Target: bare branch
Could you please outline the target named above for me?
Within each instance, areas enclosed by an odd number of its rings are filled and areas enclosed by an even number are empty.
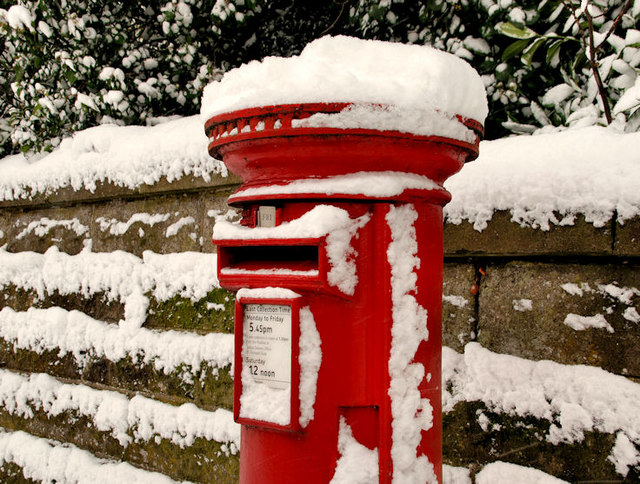
[[[614,21],[612,25],[602,41],[598,45],[595,49],[597,51],[603,46],[616,29],[625,13],[629,10],[634,0],[627,0],[627,1],[618,15]]]
[[[612,120],[612,117],[608,99],[606,95],[606,91],[599,72],[598,63],[596,59],[596,49],[594,45],[594,35],[593,18],[586,8],[584,13],[587,19],[589,28],[588,32],[589,34],[589,61],[596,83],[601,100],[603,104],[603,107],[607,124],[611,124]]]
[[[562,0],[563,4],[570,9],[573,18],[579,30],[580,34],[580,38],[582,43],[585,50],[588,50],[587,40],[587,36],[582,28],[575,8],[571,0]]]

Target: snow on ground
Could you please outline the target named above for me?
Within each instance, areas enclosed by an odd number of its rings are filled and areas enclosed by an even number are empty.
[[[153,484],[170,484],[176,482],[163,474],[142,470],[124,462],[116,462],[98,458],[93,455],[70,444],[61,444],[55,441],[36,437],[21,431],[13,432],[5,432],[0,429],[0,463],[12,463],[20,467],[26,478],[44,482],[54,482],[80,484],[111,484],[115,482],[126,483]]]
[[[561,480],[536,469],[520,466],[513,464],[499,461],[486,465],[476,476],[476,484],[505,484],[509,483],[528,484],[568,484],[567,481]]]
[[[591,127],[530,136],[516,136],[498,140],[481,142],[479,158],[468,164],[458,173],[445,182],[445,187],[452,193],[453,199],[445,208],[445,217],[448,223],[458,224],[467,219],[479,231],[484,230],[496,210],[510,211],[513,222],[547,231],[553,225],[573,225],[578,214],[584,215],[585,220],[601,228],[616,212],[620,224],[640,214],[640,192],[637,187],[640,176],[640,133],[620,133],[611,128]]]
[[[219,173],[226,176],[226,169],[222,163],[211,158],[207,151],[207,140],[199,115],[171,120],[152,127],[103,125],[80,131],[62,141],[61,145],[51,153],[27,159],[22,155],[9,156],[0,160],[0,201],[24,199],[37,194],[46,194],[60,188],[69,187],[94,191],[98,183],[109,182],[116,185],[134,189],[144,184],[152,184],[164,177],[169,181],[177,180],[188,174],[209,181],[212,174]]]

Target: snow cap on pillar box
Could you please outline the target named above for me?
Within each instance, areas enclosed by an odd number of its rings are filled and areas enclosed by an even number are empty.
[[[475,159],[487,112],[486,94],[482,80],[475,70],[462,59],[427,46],[410,45],[337,36],[320,38],[307,45],[300,55],[287,58],[269,57],[260,62],[254,61],[227,72],[220,81],[209,84],[204,91],[201,114],[209,140],[209,151],[213,157],[223,158],[228,167],[250,187],[289,181],[293,178],[327,177],[362,172],[402,172],[425,176],[439,185],[448,177],[459,170],[464,162]],[[333,154],[326,137],[340,137],[340,163],[316,163],[321,149],[325,159]],[[454,163],[429,162],[434,158],[434,142],[453,148]],[[306,165],[304,153],[297,149],[294,157],[289,157],[287,148],[300,136],[309,155]],[[393,144],[394,157],[389,158],[385,149],[371,149],[372,138],[383,145]],[[362,157],[363,142],[369,144],[366,158]],[[245,144],[250,151],[249,160],[242,148]],[[314,143],[312,138],[320,136],[323,142]],[[346,143],[354,152],[345,147],[345,137],[353,141]],[[272,148],[263,151],[259,147],[267,144]],[[453,156],[450,149],[445,157]]]

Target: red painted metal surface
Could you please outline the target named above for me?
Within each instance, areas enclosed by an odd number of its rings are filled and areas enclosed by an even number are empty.
[[[316,113],[335,113],[345,108],[347,104],[303,104],[249,109],[221,115],[210,119],[206,124],[206,131],[210,141],[208,150],[212,156],[222,158],[229,169],[243,179],[244,188],[268,185],[304,178],[333,176],[361,172],[393,171],[423,175],[439,184],[460,169],[463,163],[477,157],[477,145],[482,132],[481,127],[475,120],[459,120],[477,134],[474,143],[433,136],[420,136],[394,131],[381,131],[370,129],[344,129],[320,127],[295,127],[294,120],[305,119]]]
[[[244,209],[247,227],[255,226],[255,209],[262,204],[277,205],[279,224],[294,220],[321,203],[345,209],[353,220],[366,214],[371,218],[352,239],[358,282],[353,295],[343,294],[329,283],[326,239],[213,240],[218,244],[218,274],[221,285],[228,288],[284,287],[301,294],[300,305],[310,309],[321,339],[322,361],[318,375],[314,417],[305,428],[282,428],[257,421],[242,421],[240,477],[241,483],[328,483],[333,476],[338,458],[338,430],[341,417],[349,424],[356,440],[366,447],[379,450],[379,483],[392,483],[393,474],[392,446],[393,416],[391,411],[389,360],[392,338],[393,313],[391,267],[386,254],[393,237],[385,217],[393,206],[412,205],[418,216],[415,227],[420,265],[415,269],[417,284],[411,295],[428,312],[429,339],[420,345],[413,360],[424,365],[426,375],[419,387],[421,397],[429,399],[433,408],[434,426],[423,433],[415,454],[428,456],[441,483],[441,321],[442,277],[442,206],[449,198],[444,190],[408,190],[394,197],[383,198],[349,194],[325,196],[317,193],[238,197],[233,201]],[[477,144],[384,132],[364,132],[315,129],[294,132],[283,119],[299,119],[314,112],[338,112],[344,105],[308,105],[262,108],[218,116],[207,123],[212,155],[221,156],[229,168],[243,178],[243,188],[261,186],[311,177],[325,177],[358,172],[387,171],[406,172],[430,177],[439,184],[462,167],[463,163],[477,156]],[[236,320],[235,409],[237,418],[241,366],[242,312],[238,309]],[[293,270],[297,267],[318,271],[310,276],[283,272],[266,275],[259,270],[279,267]],[[285,254],[296,247],[298,251],[289,261]],[[264,130],[254,129],[264,121]],[[292,410],[300,403],[292,400]],[[245,271],[234,273],[234,266]],[[263,249],[280,246],[285,249]]]

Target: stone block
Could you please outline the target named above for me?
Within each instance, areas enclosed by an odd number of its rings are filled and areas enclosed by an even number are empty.
[[[474,265],[470,263],[445,262],[443,274],[443,291],[442,314],[443,345],[451,348],[462,353],[465,344],[475,339],[475,297],[470,290],[475,282],[476,269]]]
[[[572,444],[564,443],[554,445],[547,441],[544,436],[548,431],[550,422],[531,418],[522,418],[491,412],[480,402],[461,402],[455,406],[453,410],[443,415],[443,461],[451,465],[471,468],[473,475],[485,465],[497,461],[508,462],[522,466],[532,467],[569,482],[623,482],[608,459],[615,441],[615,435],[597,432],[586,432],[583,440]],[[625,482],[636,482],[631,480]]]
[[[619,256],[623,256],[640,257],[640,217],[635,217],[635,218],[625,221],[624,224],[617,224],[616,229],[614,253]]]
[[[9,238],[9,234],[12,228],[13,221],[12,212],[7,210],[0,210],[0,247],[4,246],[8,242]]]
[[[8,285],[0,288],[0,307],[10,307],[16,311],[27,311],[30,307],[41,308],[60,307],[69,311],[75,310],[83,312],[93,318],[104,322],[117,322],[124,318],[124,304],[118,301],[110,300],[105,293],[94,293],[87,297],[79,293],[63,294],[56,292],[47,295],[43,298],[39,297],[36,291],[17,287],[13,285]]]
[[[41,438],[47,438],[66,443],[70,443],[99,457],[118,461],[122,460],[154,472],[159,472],[175,479],[197,482],[236,483],[238,478],[239,464],[238,454],[233,455],[226,449],[227,445],[197,437],[189,446],[182,447],[164,438],[157,438],[150,441],[136,440],[125,446],[121,445],[110,432],[98,430],[91,419],[76,412],[66,411],[56,416],[50,416],[38,408],[32,408],[32,415],[28,417],[13,415],[4,410],[0,410],[0,427],[14,431],[20,430]],[[132,437],[134,428],[128,432]]]
[[[612,251],[612,221],[600,229],[585,221],[583,216],[577,216],[574,225],[560,226],[552,224],[548,231],[521,226],[511,221],[511,214],[506,211],[495,212],[485,229],[481,232],[476,231],[470,223],[465,221],[458,225],[444,223],[444,252],[446,257],[479,255],[512,256],[553,255],[610,255]]]
[[[137,465],[169,476],[177,480],[186,480],[192,482],[224,484],[236,484],[239,479],[239,454],[232,454],[226,449],[227,445],[197,437],[188,447],[182,448],[165,439],[159,439],[143,443],[134,442],[128,446],[124,459]]]
[[[121,460],[123,453],[123,448],[111,433],[98,430],[94,424],[93,420],[76,412],[66,411],[56,416],[48,415],[40,408],[30,407],[33,415],[29,417],[11,414],[4,409],[0,409],[0,427],[14,431],[23,431],[38,437],[56,440],[60,442],[71,443],[100,457]]]
[[[161,400],[170,399],[184,403],[189,402],[197,404],[206,409],[224,408],[231,409],[233,405],[233,383],[230,366],[219,368],[211,368],[204,362],[198,370],[187,367],[181,367],[167,374],[155,368],[153,362],[145,363],[127,358],[114,362],[104,358],[90,358],[84,367],[80,367],[70,353],[61,355],[56,349],[46,350],[39,353],[24,349],[20,349],[0,338],[0,367],[23,372],[48,373],[55,377],[109,386],[127,392],[139,392],[147,396]]]
[[[5,234],[7,245],[7,250],[11,252],[30,251],[44,253],[50,246],[56,246],[63,252],[74,255],[82,250],[90,236],[90,229],[92,217],[92,208],[88,205],[62,208],[40,209],[36,210],[7,212],[10,222]]]
[[[212,242],[213,229],[214,225],[217,220],[223,220],[234,221],[239,220],[241,216],[239,210],[233,208],[227,205],[227,200],[234,190],[220,190],[222,191],[204,193],[200,195],[203,205],[203,217],[202,228],[203,252],[215,252],[216,248]]]
[[[240,178],[230,172],[227,177],[219,174],[211,174],[208,182],[204,178],[191,175],[183,175],[180,179],[169,181],[163,177],[157,182],[151,185],[143,184],[136,190],[142,194],[152,194],[178,192],[183,193],[188,191],[216,189],[230,187],[238,187],[241,181]]]
[[[536,360],[548,359],[567,364],[584,364],[597,366],[614,373],[635,377],[640,376],[640,359],[637,352],[640,347],[640,276],[639,265],[627,264],[586,265],[553,263],[511,262],[503,264],[492,264],[486,267],[486,275],[480,284],[478,339],[482,346],[490,350]]]
[[[188,251],[200,251],[201,246],[199,238],[201,219],[201,204],[197,197],[187,194],[180,196],[166,196],[130,201],[118,200],[95,206],[91,230],[94,252],[110,252],[116,250],[123,250],[139,256],[147,249],[157,253],[166,253]]]

